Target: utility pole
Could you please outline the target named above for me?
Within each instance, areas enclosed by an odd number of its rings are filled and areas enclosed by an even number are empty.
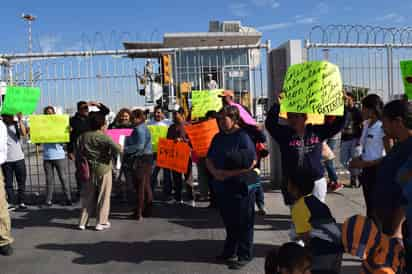
[[[28,51],[30,55],[32,52],[32,22],[36,20],[37,18],[36,16],[29,14],[25,14],[23,13],[20,17],[28,23]],[[32,59],[33,58],[29,57],[29,80],[30,86],[33,86],[33,74]]]

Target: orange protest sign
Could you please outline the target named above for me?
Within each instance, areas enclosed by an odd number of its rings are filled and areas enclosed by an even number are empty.
[[[190,153],[190,149],[189,145],[183,142],[177,142],[173,140],[162,138],[160,138],[158,143],[157,158],[156,162],[157,166],[164,168],[170,169],[177,172],[182,173],[187,173],[189,161]]]
[[[213,119],[206,121],[195,124],[185,126],[186,132],[190,139],[193,149],[199,157],[204,157],[206,156],[211,143],[213,138],[219,131],[216,119]]]
[[[307,114],[307,118],[306,123],[307,124],[319,125],[324,124],[324,119],[325,115],[321,114]],[[279,117],[286,119],[287,119],[287,113],[285,112],[279,114]]]

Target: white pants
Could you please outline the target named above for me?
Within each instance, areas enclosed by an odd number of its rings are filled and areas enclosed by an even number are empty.
[[[314,188],[312,194],[325,204],[327,189],[327,182],[325,178],[322,178],[314,182]]]

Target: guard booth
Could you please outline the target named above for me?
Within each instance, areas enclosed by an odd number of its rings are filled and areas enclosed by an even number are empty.
[[[125,49],[132,50],[144,48],[150,50],[157,51],[171,49],[178,49],[168,54],[154,54],[150,56],[138,54],[129,54],[129,58],[156,57],[159,63],[157,74],[161,76],[161,84],[163,88],[163,95],[161,103],[165,108],[173,108],[173,105],[179,104],[185,108],[190,109],[191,90],[226,89],[234,90],[235,100],[253,110],[255,109],[253,102],[255,97],[264,97],[263,71],[261,61],[262,49],[267,48],[267,44],[261,44],[262,34],[251,28],[245,27],[238,22],[224,22],[212,21],[209,25],[209,32],[183,33],[165,33],[162,42],[123,42]],[[146,96],[146,102],[151,103],[159,103],[158,98],[152,98]]]

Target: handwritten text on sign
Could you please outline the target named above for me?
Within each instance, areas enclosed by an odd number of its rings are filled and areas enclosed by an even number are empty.
[[[153,152],[157,152],[158,144],[160,138],[166,138],[167,134],[168,128],[167,126],[161,126],[149,125],[148,128],[151,134],[152,146],[152,148]]]
[[[185,126],[185,130],[189,137],[194,150],[198,157],[202,157],[206,156],[212,140],[215,135],[219,132],[219,130],[216,119],[212,119],[207,121],[191,125]]]
[[[178,142],[169,139],[161,138],[158,144],[158,150],[156,162],[157,166],[164,168],[170,169],[177,172],[182,173],[187,173],[189,161],[190,153],[190,147],[186,143],[182,142]]]
[[[192,91],[192,118],[196,119],[197,118],[201,118],[205,116],[208,111],[219,111],[222,107],[222,101],[220,97],[218,97],[222,92],[222,90],[204,90],[202,91]]]
[[[400,65],[404,87],[405,93],[408,97],[408,99],[412,99],[412,61],[410,60],[408,61],[400,61]]]
[[[69,115],[29,115],[30,136],[31,143],[68,143],[70,140],[69,119]]]
[[[344,108],[343,89],[339,68],[335,65],[325,61],[313,61],[291,66],[288,70],[285,79],[283,87],[284,97],[281,101],[281,112],[310,113],[332,115],[343,115]]]
[[[5,114],[14,115],[21,112],[25,115],[30,115],[36,110],[38,102],[40,98],[40,88],[31,87],[9,86],[6,89],[6,93],[2,108],[0,113]]]

